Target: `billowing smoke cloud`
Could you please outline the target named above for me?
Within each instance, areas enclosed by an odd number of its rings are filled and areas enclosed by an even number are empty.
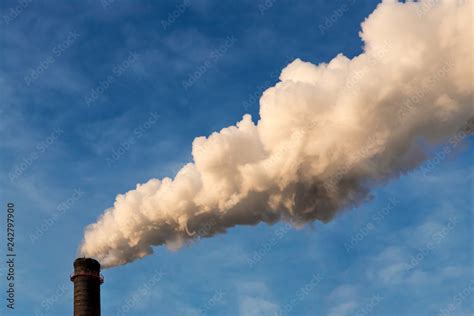
[[[260,100],[260,119],[256,125],[248,114],[241,121],[209,136],[196,138],[193,143],[193,162],[184,166],[174,178],[152,179],[125,194],[118,195],[114,204],[96,223],[87,227],[80,251],[82,255],[98,258],[104,266],[113,266],[127,263],[153,253],[152,246],[161,245],[176,249],[199,237],[210,237],[237,225],[254,225],[261,222],[272,223],[282,220],[294,222],[296,226],[315,220],[328,222],[341,210],[358,205],[369,197],[371,188],[419,166],[427,157],[428,150],[448,140],[473,114],[473,59],[472,1],[440,1],[428,1],[400,3],[385,0],[362,24],[361,37],[364,43],[364,53],[350,59],[341,54],[326,64],[316,65],[297,59],[283,69],[278,83],[264,92]]]

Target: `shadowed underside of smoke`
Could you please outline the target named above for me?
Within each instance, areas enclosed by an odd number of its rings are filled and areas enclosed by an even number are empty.
[[[446,142],[457,145],[460,140],[452,138],[473,114],[472,41],[472,3],[449,1],[402,3],[384,0],[362,25],[361,37],[364,43],[364,53],[351,59],[340,54],[327,64],[314,65],[297,59],[283,70],[278,83],[264,92],[260,100],[260,119],[256,124],[248,114],[238,123],[206,137],[197,137],[193,143],[193,162],[184,166],[174,178],[152,179],[125,194],[118,195],[113,207],[105,211],[96,223],[87,226],[80,250],[81,254],[99,259],[104,266],[108,267],[127,263],[152,253],[152,246],[163,245],[175,249],[204,237],[211,237],[237,225],[255,225],[262,222],[272,224],[279,221],[291,222],[297,227],[313,221],[329,222],[342,210],[356,207],[370,198],[370,189],[416,168],[428,159],[433,149]],[[464,137],[472,132],[472,120],[463,131]]]

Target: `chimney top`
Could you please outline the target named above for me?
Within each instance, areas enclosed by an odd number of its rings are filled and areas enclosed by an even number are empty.
[[[96,260],[91,258],[87,258],[83,257],[84,258],[77,258],[74,262],[74,268],[75,272],[80,272],[78,271],[84,272],[100,273],[100,263]]]

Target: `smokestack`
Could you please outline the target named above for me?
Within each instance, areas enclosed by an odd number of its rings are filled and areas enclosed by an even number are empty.
[[[100,286],[103,282],[103,278],[100,273],[100,263],[96,260],[89,258],[77,258],[74,262],[74,272],[70,279],[74,284],[74,316],[100,316]]]

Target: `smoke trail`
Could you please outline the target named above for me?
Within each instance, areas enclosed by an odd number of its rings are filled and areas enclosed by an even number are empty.
[[[238,225],[254,225],[260,222],[273,223],[280,220],[291,221],[297,225],[316,220],[328,222],[342,209],[357,205],[367,199],[371,188],[419,166],[426,158],[428,150],[445,141],[473,115],[473,63],[472,1],[428,1],[401,3],[392,0],[382,2],[363,23],[360,35],[364,43],[364,52],[350,60],[341,53],[327,64],[316,65],[297,59],[282,70],[279,83],[265,91],[260,100],[260,119],[256,125],[248,114],[241,121],[209,136],[196,138],[193,143],[193,162],[183,167],[174,178],[152,179],[125,194],[118,195],[113,207],[106,210],[96,223],[88,226],[80,250],[82,255],[98,258],[105,267],[124,264],[153,253],[152,246],[163,245],[176,249],[198,237],[209,237]]]

